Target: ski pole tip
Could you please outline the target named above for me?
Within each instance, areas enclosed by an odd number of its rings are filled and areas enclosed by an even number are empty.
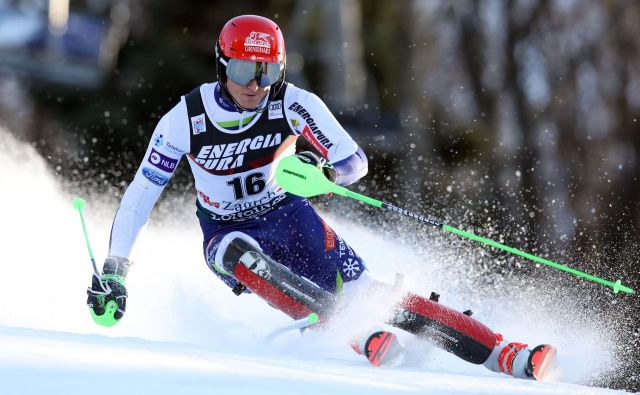
[[[623,285],[622,284],[620,279],[616,281],[613,286],[614,294],[618,294],[620,291],[625,292],[630,294],[634,294],[635,292],[636,291],[632,289]]]
[[[310,313],[307,317],[309,324],[314,324],[318,322],[319,320],[319,316],[315,313]]]
[[[74,209],[78,210],[82,210],[85,207],[86,203],[84,199],[80,197],[75,197],[72,202]]]

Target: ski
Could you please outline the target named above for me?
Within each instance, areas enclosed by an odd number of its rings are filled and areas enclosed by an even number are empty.
[[[369,336],[365,344],[363,352],[364,354],[372,365],[377,367],[382,366],[395,366],[402,360],[405,350],[398,341],[396,335],[388,331],[378,331]]]

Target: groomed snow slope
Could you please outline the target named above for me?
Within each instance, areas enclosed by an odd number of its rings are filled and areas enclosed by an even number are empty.
[[[3,394],[64,394],[71,395],[127,393],[132,394],[309,394],[410,394],[414,393],[437,394],[595,394],[615,393],[613,391],[570,384],[549,384],[523,381],[492,375],[449,373],[437,369],[431,370],[402,368],[376,369],[360,361],[281,353],[267,353],[238,347],[238,352],[219,352],[213,349],[165,342],[155,342],[132,338],[111,338],[99,335],[84,335],[23,329],[2,328],[0,332],[0,363]]]
[[[85,291],[92,273],[76,211],[71,208],[71,199],[35,151],[0,129],[0,177],[3,186],[0,201],[3,219],[0,232],[3,256],[0,267],[0,393],[4,395],[25,394],[301,394],[379,394],[418,393],[441,394],[599,394],[613,391],[580,385],[615,368],[605,342],[611,335],[584,321],[578,329],[555,309],[552,316],[534,314],[526,304],[506,306],[459,292],[460,286],[450,280],[448,270],[435,262],[416,262],[412,248],[329,216],[337,231],[362,254],[378,278],[392,282],[395,272],[405,272],[406,286],[422,294],[437,288],[443,302],[457,309],[472,307],[478,318],[511,338],[536,344],[547,340],[559,346],[563,369],[560,383],[540,383],[512,379],[466,363],[433,347],[419,345],[413,352],[413,364],[391,369],[375,369],[345,346],[348,327],[341,325],[322,332],[290,333],[267,345],[263,338],[273,329],[290,321],[252,295],[235,296],[206,269],[201,256],[201,236],[190,205],[178,207],[169,199],[157,209],[136,248],[135,263],[127,281],[130,296],[125,319],[114,328],[102,328],[92,323],[85,304]],[[99,262],[106,252],[111,219],[116,208],[98,196],[87,196],[86,214],[95,253]],[[170,213],[160,219],[159,212]]]

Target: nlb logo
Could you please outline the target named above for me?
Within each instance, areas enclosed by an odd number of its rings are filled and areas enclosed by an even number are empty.
[[[178,160],[168,157],[164,155],[152,148],[152,150],[149,156],[148,160],[151,164],[160,169],[166,172],[171,173],[175,170],[176,166],[177,166]]]

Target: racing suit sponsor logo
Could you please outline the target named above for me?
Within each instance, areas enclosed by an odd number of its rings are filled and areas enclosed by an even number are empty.
[[[164,139],[163,134],[159,133],[159,134],[153,136],[153,140],[155,147],[159,148],[163,148],[162,147],[164,143]]]
[[[339,237],[337,237],[338,248],[341,259],[344,255],[345,256],[355,257],[355,254],[351,247],[350,247]]]
[[[328,156],[328,149],[332,147],[333,144],[318,127],[313,119],[304,107],[297,102],[294,102],[288,109],[293,111],[300,115],[306,124],[301,133],[308,141],[326,157]]]
[[[175,153],[180,155],[184,154],[184,151],[177,147],[172,144],[167,140],[165,141],[164,135],[161,133],[157,133],[159,134],[154,135],[152,139],[153,139],[154,146],[159,149],[167,148],[169,150]]]
[[[305,126],[301,134],[306,140],[325,157],[328,157],[328,150],[321,145],[316,139],[313,135],[309,128],[309,126]],[[331,143],[328,144],[332,145]]]
[[[148,180],[154,184],[159,186],[163,186],[166,185],[169,179],[168,177],[160,173],[153,169],[147,167],[143,167],[142,173]]]
[[[266,33],[253,31],[246,38],[244,43],[244,47],[246,52],[252,52],[268,54],[271,52],[271,47],[270,42],[271,36]]]
[[[322,220],[323,229],[324,227],[325,239],[325,251],[327,251],[336,249],[336,235],[334,231],[323,221]]]
[[[194,161],[207,170],[227,170],[241,167],[244,163],[244,159],[246,151],[254,151],[266,148],[280,145],[282,141],[282,136],[280,132],[273,134],[259,135],[252,138],[247,138],[236,143],[209,145],[203,146]]]
[[[216,252],[219,246],[221,240],[217,240],[218,236],[219,235],[214,235],[209,241],[205,249],[206,257],[207,262],[211,265],[214,265],[214,260]]]
[[[198,191],[198,194],[203,201],[208,205],[213,207],[218,208],[220,207],[220,203],[219,202],[211,201],[210,197],[202,192],[203,191]]]
[[[149,162],[156,167],[166,172],[171,173],[175,170],[178,161],[172,158],[170,158],[160,153],[152,148],[151,152],[148,159]]]
[[[256,206],[270,201],[277,197],[277,195],[271,191],[267,191],[267,195],[262,197],[255,201],[239,203],[236,201],[227,202],[229,201],[223,201],[221,205],[217,204],[224,210],[232,211],[237,212],[245,210],[250,209]]]
[[[165,147],[169,150],[175,152],[175,153],[184,154],[184,151],[177,147],[171,144],[171,142],[167,140],[165,143]]]
[[[279,119],[283,118],[282,105],[282,100],[277,100],[279,101],[274,101],[269,104],[268,109],[268,119],[270,120],[275,119]]]
[[[216,221],[242,221],[265,214],[272,210],[277,204],[287,197],[287,195],[284,194],[274,197],[273,200],[262,203],[265,198],[263,198],[255,202],[247,203],[252,205],[251,207],[242,211],[234,212],[227,214],[220,214],[209,212],[211,218]],[[227,202],[223,202],[223,209],[229,209],[225,207],[231,206],[231,203]]]
[[[190,118],[192,119],[191,120],[192,127],[193,133],[193,135],[197,135],[206,132],[206,129],[205,114],[201,114]]]
[[[355,253],[352,248],[345,243],[340,237],[336,235],[337,244],[337,248],[341,259],[345,257],[347,259],[343,261],[342,268],[342,274],[347,278],[352,280],[358,278],[363,270],[364,270],[364,266],[361,259]]]
[[[342,270],[345,275],[349,278],[353,278],[354,277],[361,271],[360,263],[358,260],[349,258],[347,261],[343,262]]]

